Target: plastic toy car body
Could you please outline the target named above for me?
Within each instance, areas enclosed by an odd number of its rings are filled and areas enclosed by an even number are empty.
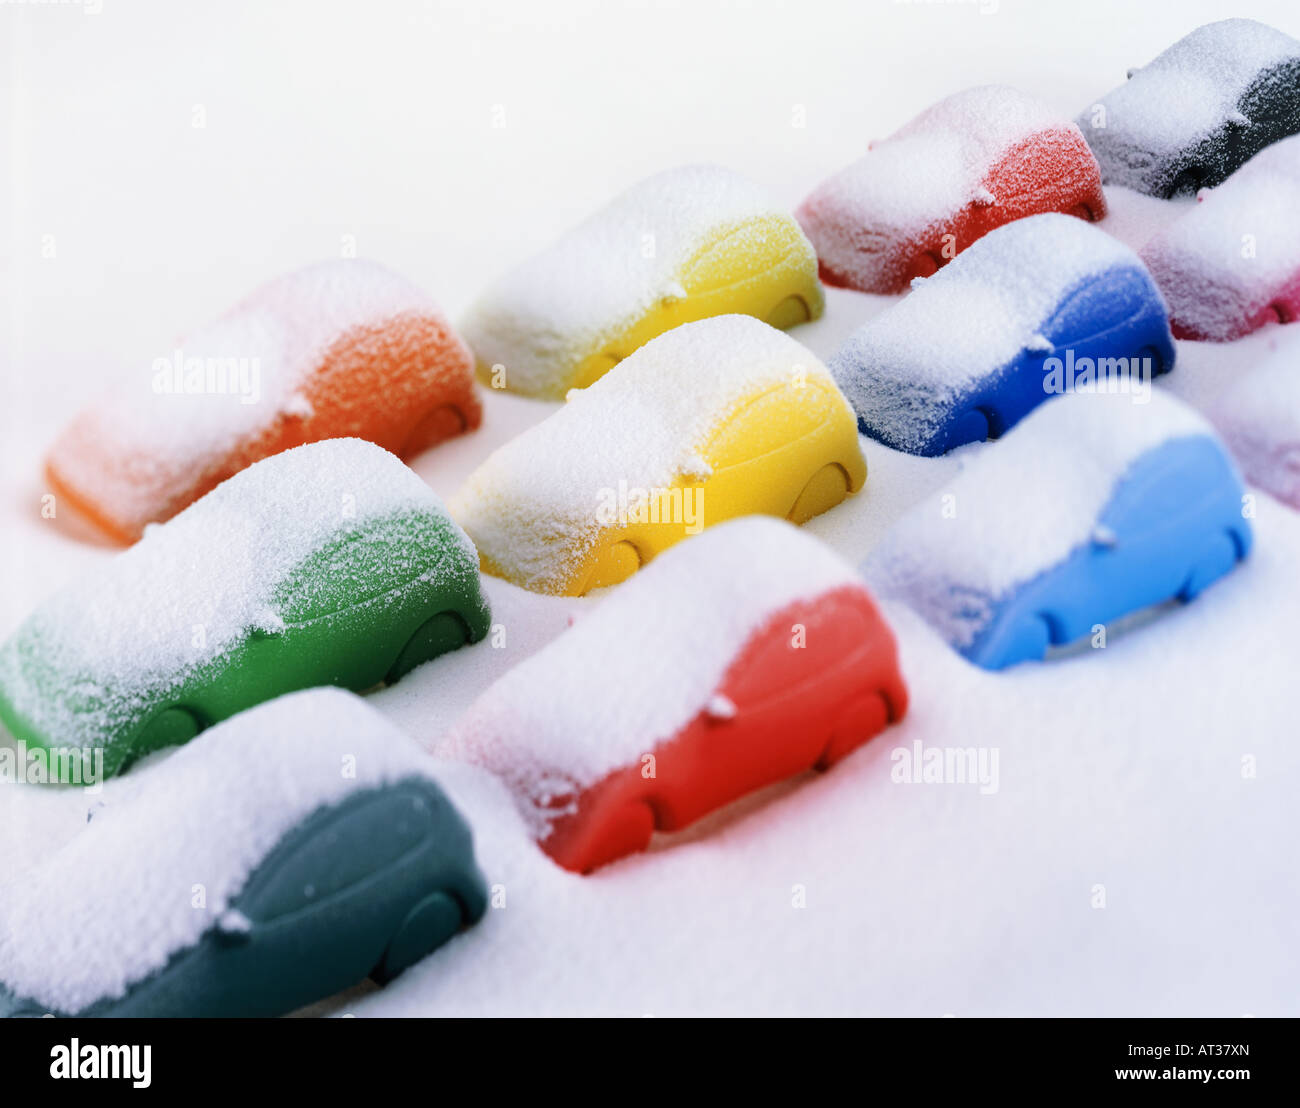
[[[1271,323],[1292,323],[1300,314],[1300,221],[1294,216],[1300,201],[1300,138],[1298,134],[1268,147],[1147,242],[1140,253],[1169,304],[1172,330],[1176,338],[1229,342]]]
[[[803,202],[796,215],[817,251],[822,279],[829,284],[885,294],[904,292],[915,277],[928,277],[994,227],[1038,213],[1055,211],[1099,221],[1107,212],[1098,166],[1077,126],[1040,103],[1005,85],[972,88],[938,102],[889,138],[872,145],[867,155],[823,183]]]
[[[824,303],[814,251],[791,215],[775,206],[756,185],[724,168],[704,165],[671,169],[640,182],[484,293],[467,316],[463,328],[478,357],[480,374],[497,387],[559,401],[569,389],[587,386],[654,337],[681,324],[721,314],[746,313],[782,329],[820,316]]]
[[[256,462],[83,581],[46,601],[0,649],[0,720],[16,738],[45,753],[50,779],[83,783],[119,772],[148,752],[187,741],[210,724],[289,691],[328,683],[361,690],[398,678],[422,662],[484,636],[490,624],[473,546],[425,484],[390,453],[357,439],[340,439],[311,444]]]
[[[1045,657],[1049,648],[1073,643],[1122,617],[1170,600],[1190,601],[1249,554],[1253,533],[1243,514],[1244,487],[1222,445],[1199,415],[1157,390],[1144,405],[1120,395],[1069,395],[1038,408],[997,446],[983,453],[943,490],[958,510],[945,516],[936,503],[922,502],[896,525],[864,567],[879,595],[900,597],[922,614],[954,648],[987,670]]]
[[[481,423],[481,408],[475,389],[472,354],[425,293],[406,279],[372,262],[350,260],[319,263],[270,282],[214,323],[192,335],[74,419],[51,448],[45,472],[54,495],[119,543],[136,542],[148,523],[165,521],[226,479],[260,459],[303,444],[329,438],[360,437],[406,458]]]
[[[477,545],[484,571],[536,592],[575,596],[621,582],[666,548],[716,522],[742,515],[767,514],[802,522],[834,506],[864,485],[866,470],[852,412],[827,371],[812,354],[788,336],[751,317],[732,315],[686,324],[651,341],[592,386],[574,393],[565,407],[494,452],[465,482],[450,508]]]
[[[1300,372],[1300,332],[1286,332],[1286,340],[1260,363],[1230,382],[1215,400],[1210,410],[1211,418],[1224,438],[1250,484],[1264,490],[1288,506],[1300,510]]]
[[[655,830],[674,831],[754,790],[811,769],[827,769],[906,712],[907,697],[892,633],[852,569],[812,537],[781,521],[756,517],[728,522],[673,550],[482,694],[444,739],[438,754],[479,763],[503,776],[541,847],[562,867],[582,874],[646,847]]]
[[[1080,115],[1078,122],[1100,165],[1104,184],[1124,186],[1152,196],[1168,198],[1216,186],[1266,146],[1300,130],[1300,101],[1295,94],[1300,81],[1300,41],[1254,20],[1230,19],[1197,28],[1144,67],[1130,72],[1129,80]]]
[[[386,982],[484,914],[487,896],[466,823],[430,775],[433,763],[404,735],[359,699],[336,689],[317,689],[279,699],[228,720],[128,783],[124,795],[110,791],[90,822],[14,892],[0,949],[0,1016],[275,1017],[372,977]]]
[[[854,333],[831,361],[830,369],[857,413],[860,431],[896,449],[931,457],[972,442],[999,437],[1045,400],[1066,389],[1148,389],[1152,377],[1173,368],[1175,352],[1163,299],[1139,258],[1114,238],[1080,220],[1057,214],[1042,214],[995,229],[903,299]]]

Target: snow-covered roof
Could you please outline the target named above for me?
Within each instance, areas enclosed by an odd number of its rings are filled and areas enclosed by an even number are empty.
[[[747,639],[783,608],[843,586],[865,587],[851,566],[818,540],[787,522],[757,516],[728,521],[671,548],[618,588],[549,645],[511,669],[480,696],[434,750],[439,757],[472,761],[493,770],[509,784],[534,835],[546,838],[552,820],[566,811],[549,805],[548,800],[587,787],[618,768],[630,765],[678,732],[708,704]]]
[[[572,573],[572,561],[585,555],[607,528],[600,511],[607,495],[624,481],[630,490],[668,489],[683,475],[707,477],[708,464],[701,452],[743,400],[798,376],[835,388],[831,375],[814,355],[788,335],[747,315],[726,315],[679,326],[648,342],[588,388],[574,392],[564,407],[498,449],[473,472],[451,502],[451,510],[482,552],[513,582],[542,592],[562,590]]]
[[[529,394],[552,395],[566,388],[577,363],[612,342],[661,302],[683,299],[682,272],[693,257],[718,237],[751,223],[756,243],[767,233],[760,221],[780,220],[798,233],[792,216],[778,207],[758,185],[727,169],[712,165],[694,165],[664,171],[634,185],[539,254],[523,263],[483,293],[463,321],[464,332],[480,363],[505,365],[510,387]],[[815,274],[816,260],[810,245],[806,247],[809,272]]]
[[[1234,338],[1248,319],[1268,304],[1284,285],[1300,275],[1300,159],[1300,136],[1292,136],[1264,149],[1144,246],[1141,255],[1169,303],[1172,321],[1209,338],[1220,339]]]
[[[891,445],[914,452],[922,449],[973,390],[1035,343],[1039,330],[1066,294],[1086,280],[1116,267],[1142,269],[1137,256],[1119,241],[1082,220],[1061,214],[1042,214],[1011,222],[985,235],[931,277],[917,283],[913,292],[854,332],[831,360],[830,369],[858,415]]]
[[[1073,551],[1090,541],[1102,512],[1129,468],[1146,452],[1178,437],[1214,434],[1200,414],[1163,392],[1151,391],[1145,404],[1126,394],[1069,394],[1043,403],[999,441],[980,448],[955,479],[913,507],[890,531],[862,568],[880,596],[901,598],[919,613],[954,647],[967,648],[992,621],[1000,605],[1025,583],[1065,560]]]
[[[9,888],[0,910],[0,982],[14,994],[59,1011],[76,1011],[103,998],[116,998],[192,945],[221,918],[253,872],[285,835],[319,809],[367,789],[431,774],[433,763],[410,739],[356,695],[324,687],[278,698],[217,725],[157,764],[109,784],[85,829]],[[202,887],[204,901],[196,905],[195,890]]]
[[[281,630],[287,609],[302,604],[303,597],[279,595],[286,578],[325,543],[380,521],[435,517],[455,540],[434,550],[425,543],[386,543],[380,552],[358,549],[347,600],[369,599],[375,575],[409,584],[432,573],[454,579],[478,572],[473,544],[449,519],[440,500],[419,477],[386,450],[358,439],[332,439],[306,445],[265,459],[240,472],[168,522],[149,529],[140,543],[107,561],[42,604],[0,649],[0,695],[45,736],[62,745],[93,749],[123,725],[155,706],[155,698],[210,663],[216,662],[256,630]],[[303,584],[325,590],[339,587],[333,579]]]

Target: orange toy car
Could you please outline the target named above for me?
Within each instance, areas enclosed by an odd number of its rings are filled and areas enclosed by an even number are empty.
[[[58,438],[46,459],[46,475],[53,493],[118,542],[134,543],[149,523],[165,521],[229,477],[261,459],[296,446],[328,438],[359,436],[405,458],[481,424],[481,408],[473,379],[473,354],[427,295],[417,285],[373,262],[342,260],[315,264],[268,283],[211,325],[194,334],[76,417]]]

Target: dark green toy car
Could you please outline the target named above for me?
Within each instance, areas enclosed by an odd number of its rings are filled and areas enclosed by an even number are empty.
[[[291,694],[222,722],[186,748],[108,788],[88,825],[44,862],[34,876],[12,891],[0,940],[0,1016],[275,1016],[330,996],[371,976],[384,983],[484,916],[488,892],[475,861],[470,829],[430,774],[436,763],[360,698],[332,687]]]
[[[151,751],[187,741],[210,725],[284,692],[328,683],[359,691],[396,680],[424,661],[486,636],[491,617],[480,587],[477,551],[428,487],[395,456],[361,439],[336,439],[303,446],[260,461],[227,481],[91,575],[44,603],[0,649],[0,722],[37,757],[38,773],[53,781],[87,783],[117,773]]]

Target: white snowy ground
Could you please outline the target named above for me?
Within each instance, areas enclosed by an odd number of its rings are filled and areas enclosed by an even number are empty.
[[[0,635],[8,634],[34,604],[110,551],[39,515],[39,458],[60,425],[101,380],[215,313],[272,274],[338,251],[343,241],[425,283],[455,316],[487,280],[633,181],[671,163],[714,159],[754,176],[788,202],[938,97],[976,82],[1014,83],[1075,113],[1193,26],[1228,15],[1250,15],[1300,35],[1293,5],[1204,3],[1066,3],[632,3],[527,5],[367,4],[350,13],[315,3],[274,13],[232,3],[206,10],[93,0],[91,4],[0,9],[0,43],[8,43],[8,169],[0,175],[12,236],[0,252],[7,317],[0,433]],[[476,828],[480,858],[505,905],[382,991],[363,988],[316,1009],[378,1014],[530,1013],[1191,1014],[1300,1014],[1295,798],[1300,778],[1293,703],[1300,608],[1300,516],[1261,495],[1252,559],[1194,603],[1077,657],[990,675],[963,662],[905,609],[889,607],[913,701],[908,718],[829,773],[777,788],[650,852],[582,879],[558,870],[524,835],[506,793],[481,771],[450,767],[444,782]],[[509,646],[480,646],[431,663],[370,700],[427,744],[494,675],[561,632],[587,601],[543,599],[492,581],[490,594]],[[856,563],[906,507],[953,476],[958,460],[907,458],[867,441],[868,490],[808,526]],[[74,791],[0,788],[0,893],[84,824],[87,798]],[[495,446],[546,414],[548,405],[493,393],[481,432],[421,456],[414,467],[444,497]],[[999,788],[892,783],[890,751],[914,743],[997,748]],[[1227,347],[1183,343],[1168,388],[1203,407],[1276,340],[1267,332]],[[888,300],[831,289],[826,318],[793,334],[823,357]],[[1174,212],[1171,205],[1116,191],[1106,228],[1136,246]]]

